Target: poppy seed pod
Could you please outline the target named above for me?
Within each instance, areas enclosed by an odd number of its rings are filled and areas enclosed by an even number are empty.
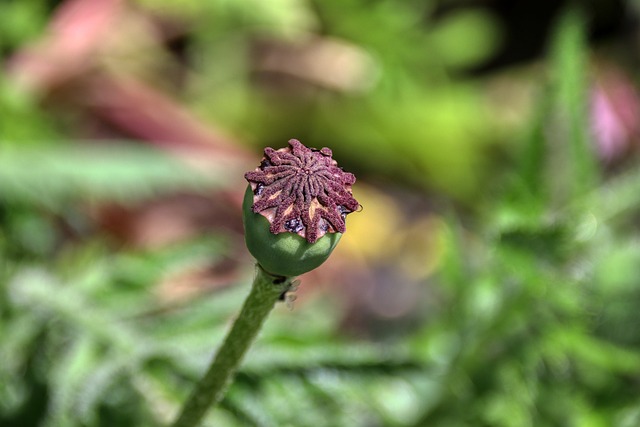
[[[243,202],[243,218],[245,230],[245,239],[248,249],[262,267],[271,274],[283,276],[296,276],[314,269],[326,260],[345,231],[345,216],[361,207],[352,195],[351,187],[355,180],[354,175],[343,171],[332,158],[332,151],[326,147],[320,150],[308,148],[293,138],[289,143],[289,147],[280,149],[266,148],[264,152],[265,156],[257,169],[246,173],[245,177],[249,183]]]

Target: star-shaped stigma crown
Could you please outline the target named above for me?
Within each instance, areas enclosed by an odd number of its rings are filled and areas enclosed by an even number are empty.
[[[332,151],[326,147],[319,150],[307,147],[295,139],[290,139],[288,147],[276,150],[268,147],[264,151],[265,156],[257,170],[245,173],[245,178],[250,184],[254,194],[252,212],[261,214],[269,220],[271,233],[278,234],[284,232],[296,233],[312,244],[325,234],[335,232],[344,233],[346,215],[359,209],[360,205],[353,196],[351,186],[357,181],[353,174],[343,171],[332,158]]]

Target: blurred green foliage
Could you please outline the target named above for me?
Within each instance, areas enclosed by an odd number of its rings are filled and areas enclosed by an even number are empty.
[[[640,424],[640,286],[640,242],[634,231],[640,203],[640,174],[629,167],[608,178],[598,163],[589,132],[588,99],[589,81],[584,21],[578,13],[569,12],[557,23],[543,74],[535,75],[541,90],[521,133],[507,132],[487,107],[480,81],[453,77],[455,71],[486,58],[499,43],[499,34],[488,15],[466,11],[432,25],[424,21],[431,3],[353,0],[244,2],[143,0],[138,6],[194,22],[187,54],[194,69],[185,81],[184,100],[196,111],[258,144],[279,144],[295,134],[312,146],[328,145],[373,181],[393,180],[394,185],[439,190],[440,197],[479,202],[473,210],[448,211],[442,235],[444,255],[435,275],[422,285],[418,320],[384,340],[356,339],[341,331],[342,307],[336,298],[316,298],[291,312],[282,306],[274,312],[220,408],[210,415],[207,426],[538,426],[632,427]],[[177,192],[208,193],[229,183],[224,165],[215,174],[199,175],[166,155],[129,144],[103,149],[71,145],[64,127],[65,119],[0,77],[0,426],[158,426],[170,420],[222,338],[227,324],[238,309],[252,273],[248,267],[237,285],[177,304],[158,299],[156,284],[187,265],[201,265],[226,256],[230,247],[223,234],[211,233],[159,248],[140,249],[114,245],[87,213],[86,206],[95,203],[143,204],[152,198]],[[371,89],[347,93],[325,90],[308,97],[306,91],[284,87],[276,94],[257,84],[248,64],[255,34],[288,41],[310,32],[348,41],[372,57]],[[0,3],[0,49],[12,52],[44,30],[48,2],[33,0]],[[485,149],[505,135],[522,142],[496,172]],[[500,180],[500,191],[493,191],[491,179]]]
[[[333,151],[350,159],[364,172],[395,179],[424,188],[435,188],[462,199],[474,198],[484,175],[486,158],[483,154],[489,142],[494,141],[497,124],[486,108],[480,86],[472,82],[452,78],[452,73],[487,58],[499,46],[499,28],[486,13],[470,11],[460,12],[438,22],[430,22],[427,18],[433,4],[421,1],[398,2],[394,1],[329,0],[314,3],[311,9],[303,1],[287,0],[256,6],[251,2],[218,2],[229,7],[202,8],[201,26],[195,30],[196,47],[192,52],[197,73],[189,83],[195,109],[234,127],[241,134],[257,140],[256,145],[286,140],[293,134],[312,146],[332,143]],[[348,61],[339,70],[319,62],[318,73],[356,75],[343,93],[315,88],[323,82],[276,86],[269,89],[256,85],[249,54],[255,49],[256,36],[270,40],[293,40],[301,45],[317,40],[316,32],[354,49],[352,63]],[[292,60],[282,66],[286,73],[305,64]],[[157,7],[171,7],[166,0],[147,0]],[[362,151],[367,153],[367,160],[358,160]],[[209,23],[222,21],[223,25],[212,27]],[[277,50],[280,42],[275,41],[271,48]],[[268,12],[272,9],[288,11],[284,13]],[[336,55],[349,53],[340,51]]]

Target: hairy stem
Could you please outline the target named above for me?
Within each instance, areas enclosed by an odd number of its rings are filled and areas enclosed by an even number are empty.
[[[291,287],[291,277],[274,276],[266,272],[258,265],[252,288],[239,314],[206,372],[187,399],[172,427],[194,427],[198,425],[208,410],[222,400],[226,390],[239,366],[246,352],[258,333],[267,316],[283,293]]]

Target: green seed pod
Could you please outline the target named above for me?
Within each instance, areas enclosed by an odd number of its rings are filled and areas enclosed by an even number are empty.
[[[328,258],[340,239],[342,233],[332,233],[324,236],[314,243],[310,243],[299,235],[292,233],[286,233],[274,234],[270,232],[269,221],[263,215],[254,213],[251,208],[253,201],[253,192],[248,185],[243,204],[243,217],[246,245],[250,252],[267,272],[279,276],[296,276],[312,270],[318,267]]]
[[[265,157],[255,171],[248,172],[245,176],[249,183],[243,202],[243,218],[245,230],[245,239],[248,249],[262,267],[271,274],[283,276],[296,276],[312,270],[322,264],[332,252],[345,230],[345,216],[361,207],[352,195],[351,186],[355,181],[354,175],[343,171],[332,158],[331,150],[325,148],[318,150],[308,148],[294,139],[289,141],[289,147],[278,150],[265,148]]]

